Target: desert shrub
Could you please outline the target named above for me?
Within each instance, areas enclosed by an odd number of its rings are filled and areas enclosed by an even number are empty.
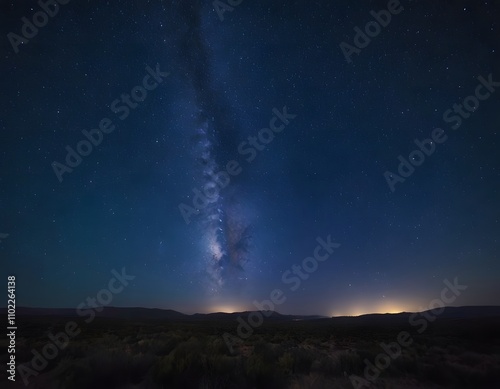
[[[76,389],[95,388],[117,388],[127,384],[138,384],[143,380],[153,363],[154,356],[144,354],[128,355],[121,351],[100,349],[89,356],[77,359],[67,356],[62,359],[57,367],[56,372],[59,374],[58,379],[61,388],[72,388]]]
[[[79,343],[71,342],[70,342],[67,347],[62,350],[62,354],[60,354],[66,357],[80,358],[84,358],[88,353],[88,346],[85,345],[80,342]]]
[[[454,377],[451,374],[450,370],[444,367],[446,365],[431,363],[433,364],[423,366],[422,373],[423,373],[421,377],[424,379],[440,385],[446,385],[454,381]]]
[[[289,352],[285,352],[278,360],[278,364],[280,368],[286,375],[290,375],[293,373],[294,367],[294,359],[293,355]]]
[[[323,355],[316,359],[314,366],[316,371],[326,375],[339,375],[343,373],[340,368],[340,364],[335,361],[331,356],[327,355]]]
[[[284,379],[284,374],[279,370],[277,365],[265,360],[262,355],[252,354],[246,361],[245,368],[245,372],[249,381],[257,387],[260,388],[277,388],[284,387],[285,384]]]
[[[244,369],[248,381],[259,388],[279,388],[284,386],[286,381],[286,375],[279,362],[279,356],[275,347],[267,343],[261,337],[255,342],[253,352],[249,358],[245,360]]]
[[[351,351],[342,351],[337,357],[338,365],[340,372],[345,372],[348,374],[354,374],[358,373],[363,370],[364,366],[363,360],[357,352]]]
[[[312,363],[313,363],[314,357],[311,351],[301,348],[296,348],[291,350],[294,360],[294,373],[301,373],[308,374],[310,371]]]
[[[466,364],[471,366],[475,366],[479,364],[483,363],[486,356],[484,356],[475,352],[467,351],[463,352],[460,356],[461,360]]]
[[[92,375],[92,371],[89,363],[88,358],[78,359],[76,360],[67,356],[67,358],[62,359],[59,366],[62,373],[58,378],[58,387],[63,388],[83,389],[88,388],[93,384]]]
[[[98,339],[99,345],[111,348],[112,347],[116,347],[116,346],[123,341],[114,334],[110,333],[107,333],[103,335],[101,339]]]
[[[151,351],[156,355],[168,355],[172,351],[182,342],[182,337],[178,334],[172,333],[170,334],[166,334],[158,339]]]
[[[274,342],[272,343],[279,344],[281,350],[286,351],[297,346],[296,342],[290,339],[285,338],[279,342]]]
[[[154,371],[154,377],[157,382],[163,384],[173,385],[173,387],[196,387],[198,384],[203,374],[203,366],[202,359],[203,349],[201,344],[198,339],[192,337],[188,340],[181,343],[168,355],[161,358],[155,366]]]
[[[417,375],[421,372],[421,366],[417,360],[405,355],[402,355],[392,361],[390,368],[391,372],[396,375],[401,375],[405,376],[410,374]]]
[[[229,375],[237,369],[238,365],[238,358],[229,356],[221,355],[213,355],[215,356],[210,356],[205,359],[204,370],[210,373],[220,374],[224,374]]]
[[[214,354],[223,355],[230,355],[230,352],[224,341],[221,337],[213,337],[209,343],[207,345],[207,353],[210,355]]]
[[[203,372],[203,376],[200,383],[200,388],[215,389],[242,387],[241,379],[243,375],[241,371],[240,358],[223,355],[202,355]]]
[[[162,383],[166,383],[173,382],[176,373],[175,368],[174,362],[174,358],[173,353],[160,358],[155,365],[153,369],[153,373],[155,381]]]
[[[284,354],[285,350],[286,351],[288,350],[280,344],[271,344],[272,351],[274,355],[275,360],[276,359],[280,356]]]
[[[136,383],[140,382],[153,363],[153,356],[142,354],[128,355],[120,351],[114,350],[110,351],[106,350],[101,350],[92,355],[89,359],[89,364],[92,371],[92,375],[95,382],[99,382],[108,383],[110,387],[114,384],[129,383],[127,382]]]
[[[262,359],[270,363],[272,363],[275,357],[272,346],[268,343],[263,340],[259,340],[254,344],[254,348],[253,353],[260,356]]]
[[[379,354],[384,352],[382,348],[377,344],[374,344],[369,347],[365,347],[357,349],[357,354],[359,355],[360,359],[364,361],[366,359],[371,360],[369,361],[374,361],[375,359]]]
[[[308,344],[309,344],[314,347],[319,348],[321,345],[321,339],[320,339],[316,337],[308,337],[305,342]]]
[[[274,343],[280,344],[286,341],[287,341],[286,335],[282,333],[277,333],[272,336],[271,338],[271,342]]]
[[[213,376],[205,375],[201,378],[198,389],[226,389],[235,387],[230,382],[230,378],[226,376]]]

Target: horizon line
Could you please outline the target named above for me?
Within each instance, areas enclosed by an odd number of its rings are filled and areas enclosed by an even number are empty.
[[[411,311],[389,312],[371,312],[354,315],[335,315],[313,314],[287,314],[274,310],[273,311],[267,310],[251,310],[235,311],[231,312],[223,311],[184,313],[184,312],[169,308],[148,307],[140,306],[106,306],[103,308],[128,309],[143,309],[150,310],[171,311],[188,316],[218,314],[242,314],[252,312],[272,312],[284,316],[298,316],[309,317],[314,316],[322,318],[358,317],[369,315],[395,315],[407,313],[419,313],[433,310],[434,309],[429,309],[421,311]],[[59,310],[76,310],[76,308],[64,307],[51,307],[53,308],[34,306],[19,306],[15,309],[24,309]],[[463,305],[461,306],[447,305],[442,308],[456,308],[485,307],[496,307],[500,308],[500,305]],[[0,309],[7,309],[7,307],[0,306]]]

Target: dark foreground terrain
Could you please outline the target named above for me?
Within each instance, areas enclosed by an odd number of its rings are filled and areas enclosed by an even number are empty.
[[[2,388],[24,388],[23,378],[28,379],[28,388],[70,388],[74,389],[125,388],[319,388],[500,388],[500,317],[497,307],[477,308],[449,308],[435,319],[429,314],[426,319],[420,314],[410,319],[410,314],[384,315],[369,315],[358,317],[320,318],[271,315],[244,340],[237,341],[238,315],[246,321],[248,314],[183,315],[173,311],[107,308],[89,324],[68,310],[18,310],[16,339],[16,362],[18,366],[15,383],[8,381],[5,367],[0,373]],[[72,333],[80,331],[67,342],[61,333],[72,320],[76,325]],[[9,341],[3,338],[1,348],[1,366],[6,366],[9,356],[6,352]],[[224,333],[231,334],[228,338],[233,345],[232,354],[223,338]],[[27,362],[25,371],[20,366]]]

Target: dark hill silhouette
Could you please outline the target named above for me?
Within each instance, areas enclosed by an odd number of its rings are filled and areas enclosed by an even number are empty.
[[[127,307],[105,307],[102,312],[96,312],[96,317],[135,320],[156,320],[209,321],[230,321],[235,320],[240,316],[247,318],[251,311],[228,313],[220,312],[204,314],[200,313],[189,315],[173,310],[153,308]],[[329,318],[317,315],[284,315],[277,312],[268,312],[262,312],[266,321],[281,322],[307,320],[331,320],[334,324],[380,325],[398,325],[407,323],[413,313],[405,312],[394,314],[369,314],[358,316],[344,316]],[[500,306],[467,306],[463,307],[446,307],[441,314],[436,315],[431,311],[426,311],[439,318],[454,319],[483,318],[500,317]],[[67,308],[40,308],[18,307],[16,311],[16,316],[48,316],[71,317],[79,317],[75,309]],[[6,308],[0,308],[1,315],[6,315]]]

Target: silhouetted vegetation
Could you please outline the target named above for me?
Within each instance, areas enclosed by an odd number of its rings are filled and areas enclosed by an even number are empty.
[[[385,388],[431,387],[436,388],[500,388],[500,319],[439,319],[420,335],[408,324],[391,326],[359,324],[354,317],[340,324],[328,319],[304,321],[265,322],[253,335],[235,345],[232,355],[222,337],[224,331],[236,335],[237,323],[233,320],[165,321],[161,320],[127,321],[108,318],[97,318],[67,345],[40,375],[30,380],[30,387],[55,389],[60,388],[84,389],[115,388],[199,388],[204,389],[245,388],[353,388],[349,375],[364,377],[365,359],[373,362],[381,351],[380,342],[393,342],[401,330],[410,332],[414,340],[379,376],[372,387]],[[17,345],[17,362],[28,362],[32,359],[31,348],[41,350],[48,340],[46,331],[61,332],[67,319],[63,318],[23,317]],[[3,354],[2,363],[6,362],[8,354]],[[23,384],[19,375],[17,384]]]

